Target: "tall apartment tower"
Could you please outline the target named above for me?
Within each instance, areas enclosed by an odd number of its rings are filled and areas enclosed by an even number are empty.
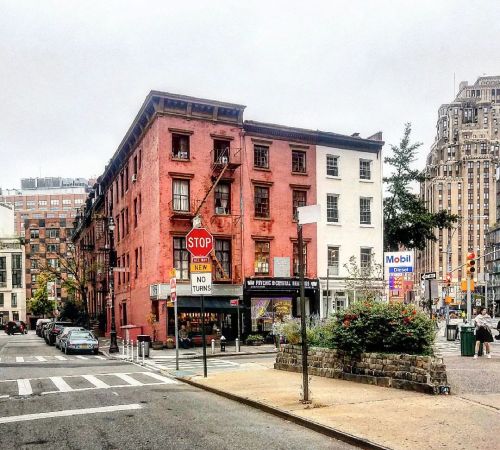
[[[446,210],[450,213],[458,215],[459,219],[452,229],[436,231],[437,242],[429,242],[425,251],[419,253],[417,260],[419,272],[436,272],[439,279],[443,280],[451,269],[453,283],[460,280],[465,273],[461,267],[466,261],[466,252],[473,251],[478,255],[485,254],[485,237],[489,227],[495,223],[496,192],[495,179],[495,168],[498,161],[500,144],[498,129],[498,123],[500,116],[500,76],[480,77],[472,86],[465,82],[460,83],[457,96],[451,103],[441,105],[438,114],[436,138],[427,157],[425,173],[428,178],[420,185],[421,195],[431,211]],[[478,259],[476,266],[478,275],[484,272],[484,260]]]

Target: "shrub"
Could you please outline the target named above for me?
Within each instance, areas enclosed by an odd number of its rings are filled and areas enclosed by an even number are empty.
[[[334,315],[316,330],[310,330],[311,345],[340,349],[353,354],[365,352],[402,353],[415,354],[432,354],[432,346],[435,334],[434,324],[425,314],[417,311],[413,305],[364,301],[356,303],[347,309]]]
[[[279,333],[283,335],[288,343],[293,344],[299,344],[301,341],[301,334],[300,319],[288,318],[282,322],[280,326]]]
[[[246,339],[246,341],[247,343],[252,342],[261,342],[263,341],[263,337],[261,335],[257,334],[252,334],[254,335],[249,335]]]

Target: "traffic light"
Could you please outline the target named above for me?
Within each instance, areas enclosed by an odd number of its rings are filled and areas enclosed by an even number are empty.
[[[474,277],[475,269],[475,253],[473,252],[468,252],[467,255],[466,271],[467,275],[468,276],[472,279]]]
[[[451,287],[452,276],[451,273],[449,273],[446,275],[445,284],[446,282],[446,287]]]

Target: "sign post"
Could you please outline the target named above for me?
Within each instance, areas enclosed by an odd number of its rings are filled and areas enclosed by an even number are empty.
[[[176,269],[172,268],[170,271],[170,294],[171,300],[174,304],[175,334],[176,361],[176,370],[179,371],[179,350],[178,327],[178,308],[176,294]]]
[[[194,228],[186,235],[186,247],[192,256],[191,273],[191,293],[194,295],[200,295],[201,305],[202,346],[203,350],[203,369],[204,377],[207,378],[206,336],[205,323],[204,295],[211,295],[212,289],[212,267],[207,257],[213,250],[213,246],[214,240],[212,235],[204,228]]]
[[[426,284],[426,288],[428,292],[429,312],[430,318],[432,321],[432,280],[436,280],[436,272],[431,272],[427,273],[422,273],[421,276],[421,280],[425,282]]]

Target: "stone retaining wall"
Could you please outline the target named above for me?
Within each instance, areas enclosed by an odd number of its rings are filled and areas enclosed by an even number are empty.
[[[358,356],[353,356],[339,350],[311,347],[308,353],[308,362],[309,374],[331,378],[335,378],[387,387],[410,390],[432,394],[449,393],[449,387],[447,382],[446,367],[443,363],[442,358],[401,354],[365,353]],[[302,351],[300,345],[284,345],[276,358],[275,369],[296,372],[302,372]]]

